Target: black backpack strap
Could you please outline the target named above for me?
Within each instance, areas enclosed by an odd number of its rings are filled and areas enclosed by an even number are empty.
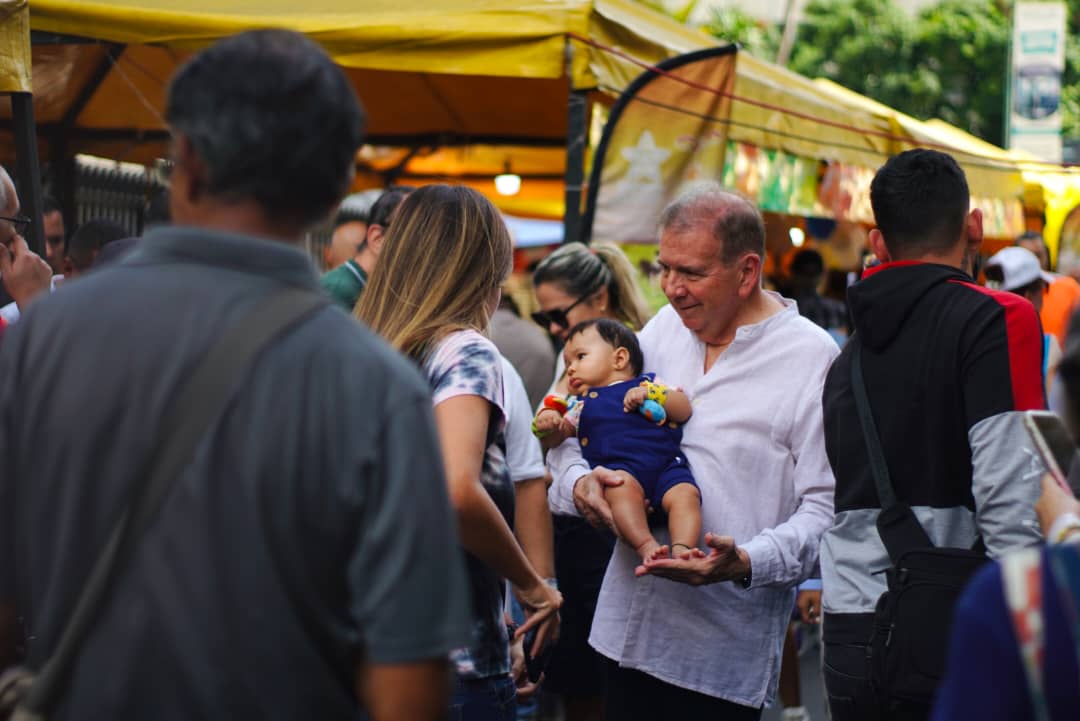
[[[190,378],[179,386],[167,412],[153,452],[142,475],[144,482],[134,484],[129,503],[96,561],[61,635],[56,649],[34,680],[14,718],[42,719],[63,692],[73,663],[107,596],[111,586],[133,554],[138,543],[214,421],[223,414],[260,352],[303,320],[328,304],[327,299],[315,291],[285,288],[256,303],[253,310],[228,327],[206,354]]]
[[[901,556],[908,551],[920,548],[931,548],[935,546],[908,504],[897,499],[874,420],[863,377],[861,343],[856,334],[848,343],[852,347],[851,364],[851,382],[858,414],[881,509],[877,521],[877,529],[892,562],[896,564]]]

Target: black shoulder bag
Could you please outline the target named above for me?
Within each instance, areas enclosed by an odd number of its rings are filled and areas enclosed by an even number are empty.
[[[877,519],[877,530],[893,564],[886,572],[887,590],[876,603],[873,633],[870,642],[870,677],[882,702],[896,706],[925,706],[930,704],[934,693],[944,676],[948,637],[955,604],[967,581],[987,559],[978,538],[972,549],[936,547],[908,504],[896,497],[871,411],[862,373],[861,346],[857,337],[852,339],[851,376],[853,390],[881,510]]]
[[[44,721],[63,693],[73,664],[115,580],[130,559],[141,537],[150,525],[177,478],[191,460],[199,444],[216,418],[222,415],[260,351],[327,303],[326,299],[316,292],[290,288],[272,293],[267,300],[258,302],[254,310],[226,329],[185,383],[181,384],[166,415],[156,445],[142,473],[143,483],[135,483],[126,509],[113,528],[88,577],[52,656],[38,673],[24,667],[9,669],[0,679],[0,718],[9,721]]]

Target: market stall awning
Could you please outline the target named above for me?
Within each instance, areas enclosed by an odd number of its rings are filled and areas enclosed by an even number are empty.
[[[456,180],[485,190],[506,166],[525,179],[520,197],[497,200],[505,210],[537,216],[562,215],[560,182],[566,168],[567,96],[576,89],[606,104],[645,69],[667,58],[720,43],[630,0],[308,0],[34,0],[32,12],[35,107],[44,156],[57,147],[68,155],[79,152],[146,163],[163,154],[166,131],[161,116],[169,76],[190,52],[235,32],[256,27],[284,27],[303,32],[321,44],[348,73],[369,114],[368,139],[372,145],[360,159],[360,186],[377,186],[389,178],[405,181]],[[875,169],[891,155],[915,144],[939,144],[955,150],[977,195],[1012,203],[1024,192],[1015,158],[995,158],[988,148],[975,148],[946,127],[923,123],[831,83],[812,80],[740,52],[728,115],[719,119],[732,143],[774,150],[809,161],[826,161],[862,171]],[[0,104],[0,125],[10,115]]]
[[[0,92],[29,92],[31,88],[31,70],[29,34],[29,13],[28,0],[0,0]]]
[[[318,0],[300,3],[288,0],[112,0],[35,0],[31,20],[35,32],[34,61],[39,124],[49,128],[70,127],[81,152],[123,149],[115,141],[141,137],[141,143],[152,145],[164,129],[160,116],[168,78],[189,52],[242,29],[283,26],[306,34],[321,44],[348,73],[369,113],[369,134],[373,143],[391,145],[491,143],[558,146],[564,142],[567,122],[566,102],[569,89],[620,88],[639,71],[634,66],[575,37],[615,46],[649,63],[709,44],[713,40],[628,0],[562,0],[516,3],[505,0],[366,0]],[[136,160],[142,153],[130,148],[127,155]],[[98,43],[79,43],[73,38],[91,38]]]

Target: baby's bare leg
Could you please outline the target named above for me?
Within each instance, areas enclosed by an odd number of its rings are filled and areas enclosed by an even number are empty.
[[[671,538],[671,555],[675,557],[697,547],[700,538],[702,523],[700,494],[697,487],[689,483],[681,483],[670,488],[662,498],[662,506],[668,517],[668,525]]]
[[[636,550],[643,560],[649,558],[654,551],[659,548],[659,544],[649,530],[646,513],[644,491],[636,479],[626,471],[616,471],[625,482],[620,486],[610,487],[604,489],[605,498],[611,508],[614,522],[618,536]]]

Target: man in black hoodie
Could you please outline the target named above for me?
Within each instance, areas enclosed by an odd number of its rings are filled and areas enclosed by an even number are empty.
[[[847,294],[856,334],[828,373],[823,396],[827,453],[836,478],[835,521],[822,540],[821,562],[824,596],[825,681],[834,721],[921,718],[925,710],[913,709],[901,716],[881,708],[867,679],[866,644],[871,636],[874,605],[886,588],[885,571],[891,564],[875,525],[880,507],[852,389],[851,362],[854,345],[860,345],[867,392],[896,497],[910,506],[936,546],[971,547],[980,536],[991,556],[1041,540],[1034,510],[1042,469],[1021,421],[1022,411],[1045,407],[1041,378],[1041,332],[1036,311],[1027,299],[977,286],[969,274],[983,237],[981,211],[969,209],[969,192],[964,173],[950,156],[921,148],[896,155],[879,170],[870,188],[877,227],[869,235],[871,249],[883,263],[869,270]]]

